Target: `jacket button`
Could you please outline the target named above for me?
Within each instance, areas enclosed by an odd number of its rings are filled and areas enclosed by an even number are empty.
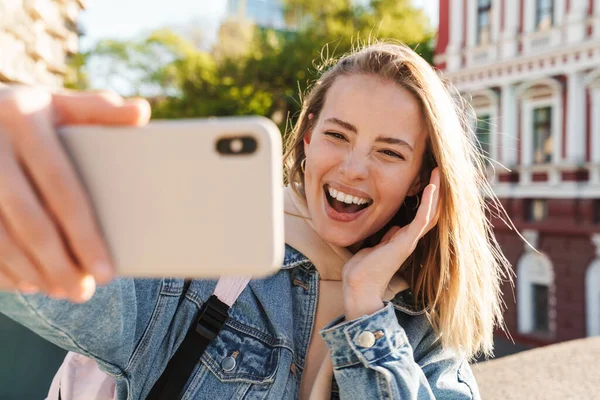
[[[375,344],[376,340],[375,336],[372,332],[364,331],[357,338],[356,343],[360,346],[364,348],[369,348],[373,346]]]
[[[236,360],[232,356],[228,356],[222,360],[221,365],[222,369],[226,372],[230,372],[231,371],[235,368],[236,364]]]

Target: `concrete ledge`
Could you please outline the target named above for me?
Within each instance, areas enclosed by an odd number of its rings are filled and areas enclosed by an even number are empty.
[[[600,386],[600,337],[575,340],[530,350],[495,360],[474,364],[472,368],[477,380],[483,399],[489,400],[500,399],[504,400],[541,399],[547,400],[560,399],[588,399],[599,398]]]

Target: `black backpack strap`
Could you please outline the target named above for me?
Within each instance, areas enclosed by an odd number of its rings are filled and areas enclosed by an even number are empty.
[[[172,358],[161,376],[151,390],[147,398],[149,400],[170,400],[179,399],[188,380],[191,376],[197,363],[209,344],[220,332],[228,318],[228,314],[229,306],[221,301],[217,296],[212,295],[203,305],[200,310],[198,318],[188,331],[183,341]]]

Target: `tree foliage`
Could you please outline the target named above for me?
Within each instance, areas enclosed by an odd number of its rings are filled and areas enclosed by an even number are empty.
[[[412,6],[409,0],[284,0],[286,21],[293,30],[275,30],[256,26],[250,21],[237,16],[223,21],[213,48],[208,51],[200,49],[191,39],[167,29],[158,30],[140,39],[119,41],[111,40],[102,41],[90,52],[79,55],[72,60],[72,73],[68,81],[68,86],[80,88],[86,85],[91,64],[95,66],[95,78],[105,78],[105,85],[127,95],[141,95],[151,98],[154,118],[176,118],[230,115],[262,115],[270,117],[281,126],[299,110],[300,95],[318,75],[320,65],[329,58],[343,55],[359,43],[375,39],[395,39],[407,43],[431,61],[433,32],[424,13]]]

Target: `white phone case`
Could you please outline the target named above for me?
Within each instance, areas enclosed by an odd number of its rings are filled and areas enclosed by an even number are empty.
[[[59,136],[89,194],[119,275],[139,277],[166,277],[215,278],[222,276],[265,276],[280,270],[284,255],[282,146],[280,132],[270,120],[260,117],[228,117],[218,118],[153,122],[142,128],[124,127],[72,126],[61,129]],[[223,154],[217,150],[217,142],[224,138],[220,143],[230,144],[231,154]],[[257,148],[250,154],[245,153],[246,144],[254,140]],[[227,140],[241,137],[251,138],[244,141]]]

